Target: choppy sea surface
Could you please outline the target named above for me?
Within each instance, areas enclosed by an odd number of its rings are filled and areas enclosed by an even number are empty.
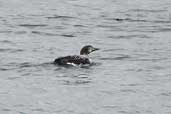
[[[0,113],[3,114],[171,114],[171,0],[0,0]],[[79,54],[80,49],[87,43],[102,49],[89,55],[95,64],[87,68],[73,67],[69,68],[56,66],[51,64],[55,58],[66,55]]]

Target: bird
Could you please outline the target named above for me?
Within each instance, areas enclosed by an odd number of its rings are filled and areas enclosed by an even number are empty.
[[[93,52],[99,50],[99,48],[96,48],[91,45],[87,45],[83,47],[80,51],[80,55],[72,55],[61,57],[59,57],[54,60],[54,64],[57,65],[70,65],[74,66],[83,65],[90,65],[92,63],[88,55]]]

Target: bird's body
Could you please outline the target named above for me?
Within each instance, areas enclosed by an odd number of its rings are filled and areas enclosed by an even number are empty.
[[[99,50],[98,48],[95,48],[90,45],[86,45],[88,46],[85,46],[81,49],[80,54],[81,55],[76,55],[70,56],[60,57],[56,59],[55,58],[54,64],[61,65],[72,65],[73,66],[78,65],[82,65],[91,64],[91,62],[88,56],[88,54],[94,51]]]
[[[82,65],[86,64],[90,64],[91,63],[89,59],[89,58],[81,56],[75,55],[71,56],[60,57],[56,59],[55,59],[54,63],[60,65],[77,65],[84,64]]]

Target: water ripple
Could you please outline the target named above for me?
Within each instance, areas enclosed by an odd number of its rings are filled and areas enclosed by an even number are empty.
[[[108,36],[108,38],[121,39],[126,39],[139,38],[148,38],[146,39],[150,38],[152,38],[146,35],[141,34],[143,35],[139,34],[136,34],[138,35],[127,35],[123,36],[125,35],[115,36]]]
[[[82,114],[94,114],[99,113],[106,114],[110,113],[127,114],[135,114],[139,113],[144,114],[170,113],[171,109],[170,100],[171,94],[170,87],[171,75],[170,71],[171,63],[170,47],[171,43],[171,18],[170,13],[171,7],[170,0],[130,0],[126,1],[122,0],[56,0],[26,0],[1,0],[0,5],[1,14],[0,19],[0,87],[0,113],[10,113],[31,114],[29,112],[45,114],[57,113]],[[79,52],[79,48],[87,44],[95,45],[102,48],[100,52],[89,54],[93,61],[98,61],[89,66],[67,67],[59,66],[52,63],[53,59],[57,56],[70,54]]]
[[[60,83],[61,81],[63,85],[86,85],[90,83],[92,82],[88,80],[73,80],[75,81],[67,80],[61,80]]]
[[[21,49],[17,49],[7,48],[3,49],[5,48],[0,48],[0,53],[7,52],[15,53],[18,52],[23,52],[25,50]]]
[[[49,25],[43,24],[19,24],[18,26],[29,28],[33,29],[31,28],[41,27],[45,27]]]
[[[47,17],[49,19],[71,19],[76,17],[66,16],[54,15],[55,16]]]
[[[128,10],[128,12],[143,12],[148,13],[146,12],[150,13],[148,12],[157,13],[165,12],[168,11],[163,9],[159,10],[154,9],[156,10],[154,10],[150,9],[152,10],[148,9],[130,9],[132,10]]]
[[[0,42],[0,43],[5,44],[16,44],[12,42],[13,41],[7,40],[3,40],[1,41]]]
[[[139,22],[152,23],[167,23],[167,24],[171,23],[171,22],[169,19],[168,21],[166,20],[167,21],[161,20],[151,20],[139,19],[125,18],[104,18],[107,20],[114,20],[120,22],[137,22],[135,23]],[[99,27],[101,27],[100,25]]]
[[[33,34],[41,35],[44,36],[44,35],[49,36],[58,36],[60,35],[55,33],[51,33],[40,31],[32,31]]]
[[[101,60],[123,60],[132,58],[128,55],[122,55],[124,56],[116,57],[103,57],[99,59]]]
[[[67,37],[75,37],[75,35],[71,34],[63,34],[60,36]]]
[[[17,31],[13,33],[20,35],[25,34],[28,32],[26,31]]]
[[[0,33],[12,33],[14,31],[8,30],[4,30],[2,31],[1,29]]]

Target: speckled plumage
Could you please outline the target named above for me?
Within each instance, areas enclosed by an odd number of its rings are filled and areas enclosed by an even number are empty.
[[[54,64],[61,65],[78,65],[82,64],[83,65],[87,64],[91,64],[89,57],[88,59],[88,54],[89,54],[94,51],[99,50],[98,48],[94,48],[94,47],[90,45],[86,45],[88,46],[85,46],[81,49],[80,54],[81,55],[76,55],[70,56],[60,57],[56,59],[55,58]]]
[[[70,56],[60,57],[56,59],[55,59],[54,63],[60,65],[64,65],[71,64],[72,63],[77,65],[84,64],[90,64],[90,62],[89,58],[76,55],[72,56]]]

